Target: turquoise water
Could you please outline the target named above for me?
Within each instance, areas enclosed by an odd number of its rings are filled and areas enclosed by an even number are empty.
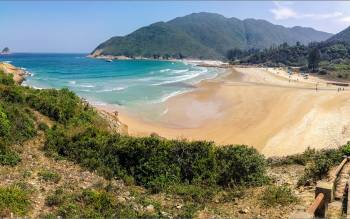
[[[194,85],[204,79],[214,78],[219,73],[217,69],[200,67],[181,62],[161,61],[139,60],[124,60],[109,62],[97,59],[87,58],[85,54],[11,54],[13,55],[0,56],[0,61],[8,61],[15,66],[24,68],[32,74],[23,84],[37,88],[68,88],[75,92],[80,96],[97,105],[111,104],[121,106],[135,110],[141,110],[156,104],[162,103],[171,97],[192,90]]]

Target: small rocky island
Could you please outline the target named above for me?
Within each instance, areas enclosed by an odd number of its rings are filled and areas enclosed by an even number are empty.
[[[7,47],[5,47],[0,53],[0,55],[3,55],[10,54],[10,49]]]

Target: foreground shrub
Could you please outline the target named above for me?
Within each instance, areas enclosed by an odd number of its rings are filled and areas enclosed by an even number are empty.
[[[1,148],[1,145],[0,148],[0,165],[5,165],[14,166],[18,164],[21,160],[21,158],[18,153],[6,148]]]
[[[5,74],[1,69],[0,72],[0,83],[6,85],[12,85],[14,84],[13,75],[11,74]]]
[[[298,202],[298,200],[296,196],[295,196],[290,188],[286,186],[268,186],[263,192],[261,199],[262,205],[266,207],[274,207],[278,205],[285,206]]]
[[[305,168],[304,173],[300,178],[298,181],[298,185],[301,186],[305,185],[308,183],[313,183],[321,179],[326,176],[331,167],[336,165],[340,163],[342,159],[343,152],[343,148],[342,147],[338,149],[329,149],[318,151],[318,153],[315,157],[313,161]]]
[[[276,157],[268,158],[267,161],[269,165],[276,166],[286,165],[293,164],[305,165],[310,162],[317,156],[318,153],[319,152],[314,149],[307,148],[303,153],[290,155],[283,157]]]
[[[10,122],[10,127],[9,133],[7,138],[7,142],[12,143],[20,143],[35,136],[37,132],[36,131],[35,124],[32,113],[29,109],[19,105],[13,104],[7,105],[3,104],[4,110],[7,116],[7,119],[12,122]]]
[[[29,195],[27,191],[24,190],[17,186],[10,186],[8,187],[0,187],[0,216],[3,217],[9,217],[12,213],[16,215],[17,216],[24,216],[28,211],[30,207]]]
[[[252,148],[242,145],[236,146],[228,146],[217,149],[216,159],[218,163],[219,180],[219,184],[226,186],[231,185],[261,185],[267,182],[267,178],[265,174],[267,165],[263,155],[259,154],[256,149]]]
[[[342,153],[347,156],[350,156],[350,142],[349,142],[344,146],[342,148]]]
[[[74,116],[77,112],[77,107],[79,100],[77,96],[72,92],[67,89],[58,90],[52,89],[45,90],[36,90],[30,94],[27,98],[27,102],[34,108],[44,114],[60,122],[66,122]]]
[[[237,185],[260,185],[266,182],[266,163],[263,156],[259,154],[256,150],[245,146],[228,146],[216,149],[212,142],[192,141],[174,141],[162,139],[155,137],[149,137],[137,138],[112,134],[91,128],[73,135],[65,129],[55,127],[48,131],[47,141],[44,148],[51,154],[57,154],[68,158],[92,170],[96,170],[100,173],[110,178],[112,177],[131,178],[135,180],[136,184],[142,185],[154,192],[158,192],[176,184],[187,184],[213,186],[218,185],[226,186]]]
[[[0,137],[3,137],[8,135],[10,131],[10,121],[8,119],[7,115],[4,111],[1,105],[0,106]]]

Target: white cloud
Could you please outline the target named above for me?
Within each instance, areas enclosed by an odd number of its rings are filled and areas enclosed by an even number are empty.
[[[336,12],[328,13],[301,13],[296,11],[289,6],[293,4],[291,4],[288,2],[274,2],[275,6],[276,7],[270,10],[273,14],[275,20],[283,20],[292,18],[297,19],[308,18],[318,20],[334,18],[338,18],[342,16],[343,14],[342,12],[334,11]]]
[[[282,20],[292,18],[294,18],[298,15],[297,14],[294,10],[289,7],[285,6],[286,5],[292,5],[287,2],[283,2],[286,4],[280,4],[282,3],[278,2],[275,1],[274,3],[276,7],[276,8],[270,10],[274,15],[274,19],[278,20]]]
[[[278,7],[280,8],[271,9],[271,11],[274,15],[274,19],[278,20],[282,20],[291,18],[295,18],[297,15],[297,13],[291,9],[286,7]]]
[[[347,23],[350,23],[350,16],[345,16],[341,18],[340,17],[339,21]]]

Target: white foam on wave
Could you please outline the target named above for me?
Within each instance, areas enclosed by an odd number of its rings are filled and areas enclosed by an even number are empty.
[[[102,89],[104,90],[97,91],[98,93],[105,92],[120,91],[125,89],[128,87],[115,87],[117,88],[106,89]]]
[[[9,64],[13,62],[11,61],[3,61],[4,63],[8,63]]]
[[[168,110],[170,109],[166,108],[161,114],[161,116],[163,116],[168,113]]]
[[[88,84],[81,84],[77,86],[81,87],[90,88],[96,87],[94,85]]]
[[[181,90],[172,92],[168,94],[163,95],[160,99],[153,101],[151,102],[154,103],[162,103],[166,101],[172,97],[182,94],[186,93],[190,91],[190,89],[188,90]]]
[[[160,70],[160,72],[163,72],[161,73],[171,71],[171,69],[167,69],[169,68]]]
[[[196,77],[200,75],[200,73],[196,72],[198,73],[185,74],[185,75],[173,77],[169,80],[163,81],[158,83],[154,83],[151,85],[156,86],[168,84],[176,83],[188,80]]]
[[[178,74],[186,72],[187,72],[191,69],[184,69],[182,70],[173,70],[172,73]]]
[[[76,83],[76,81],[72,80],[73,81],[69,81],[69,84],[75,85]]]

